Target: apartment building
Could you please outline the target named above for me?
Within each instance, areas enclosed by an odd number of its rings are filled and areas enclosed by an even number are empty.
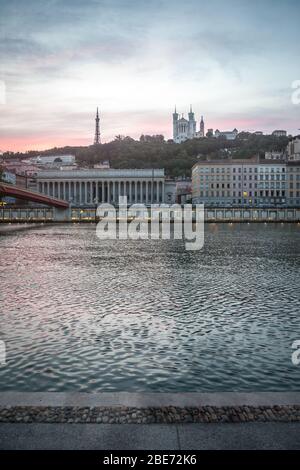
[[[284,206],[289,205],[288,179],[287,175],[288,169],[288,164],[283,161],[264,160],[260,161],[258,157],[252,159],[242,160],[219,160],[201,161],[194,165],[192,169],[192,194],[194,203],[203,203],[208,206],[218,206],[222,207],[231,206],[249,207],[264,206]],[[297,195],[294,199],[294,188],[293,191],[293,200],[297,201]]]

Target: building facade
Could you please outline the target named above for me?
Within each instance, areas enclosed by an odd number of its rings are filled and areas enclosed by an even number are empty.
[[[265,160],[261,161],[257,158],[245,160],[227,160],[205,161],[198,162],[192,169],[192,194],[194,203],[203,203],[208,206],[230,207],[239,206],[237,207],[282,206],[300,206],[300,164],[278,161]]]
[[[71,165],[75,164],[75,155],[71,155],[67,154],[69,155],[54,155],[44,156],[44,155],[32,158],[30,162],[36,165],[55,166],[60,167],[58,166]]]
[[[272,132],[272,135],[276,137],[286,137],[287,135],[287,131],[285,130],[276,130]]]
[[[216,129],[215,134],[214,134],[216,138],[223,137],[227,139],[225,140],[235,140],[238,134],[238,130],[236,128],[232,130],[234,131],[221,131],[218,129]]]
[[[164,169],[90,169],[88,170],[58,171],[40,171],[37,175],[37,188],[38,192],[61,199],[68,201],[73,205],[86,206],[95,206],[95,204],[106,202],[107,203],[118,204],[120,196],[127,196],[127,200],[128,204],[139,203],[150,204],[167,202],[171,203],[175,202],[175,194],[172,188],[173,182],[165,181]]]
[[[15,185],[16,183],[16,174],[5,170],[2,174],[2,180],[3,182]],[[0,200],[2,199],[2,202],[6,203],[11,204],[15,203],[16,199],[12,197],[3,197]]]
[[[296,207],[300,207],[300,161],[292,161],[287,163],[288,190],[288,205],[291,206]]]
[[[285,159],[285,155],[283,151],[269,151],[265,152],[265,159],[270,160],[283,160]]]
[[[288,160],[293,161],[300,161],[300,136],[295,136],[297,137],[293,137],[288,144],[287,151],[287,156]]]

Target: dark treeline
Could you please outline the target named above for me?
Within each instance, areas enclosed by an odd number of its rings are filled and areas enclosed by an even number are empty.
[[[143,136],[137,141],[129,137],[116,136],[114,141],[96,146],[80,147],[67,146],[62,148],[54,148],[41,152],[9,153],[2,155],[5,157],[22,158],[40,155],[51,155],[74,154],[79,165],[84,166],[91,166],[102,161],[109,160],[112,168],[164,168],[168,176],[190,176],[192,166],[199,160],[204,160],[208,157],[212,159],[243,158],[250,158],[256,155],[264,156],[265,151],[276,151],[285,150],[288,142],[288,137],[261,136],[245,133],[240,133],[235,141],[228,141],[223,138],[210,138],[189,140],[181,144],[175,144],[171,141],[166,142],[162,136]]]

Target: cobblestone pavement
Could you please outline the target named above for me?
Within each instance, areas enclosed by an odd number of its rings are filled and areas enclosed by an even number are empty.
[[[148,408],[118,407],[65,407],[12,406],[0,407],[0,423],[91,423],[114,424],[156,424],[205,423],[234,423],[257,422],[300,422],[300,405],[294,405],[292,406],[274,406],[270,407],[262,406],[219,407],[207,406],[189,408],[189,407],[182,408],[173,406],[165,407]]]

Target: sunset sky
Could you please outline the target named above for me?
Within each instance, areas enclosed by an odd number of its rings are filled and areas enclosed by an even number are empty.
[[[39,149],[68,145],[90,145],[93,140],[95,110],[100,107],[102,141],[108,141],[118,134],[129,135],[137,139],[142,133],[154,134],[163,133],[167,139],[172,137],[172,113],[176,102],[178,111],[186,114],[192,102],[199,126],[200,114],[204,115],[206,128],[271,131],[282,128],[295,135],[300,127],[300,105],[291,104],[292,82],[300,79],[299,45],[300,41],[300,0],[227,0],[188,0],[182,1],[144,0],[0,0],[0,147],[1,151]]]

